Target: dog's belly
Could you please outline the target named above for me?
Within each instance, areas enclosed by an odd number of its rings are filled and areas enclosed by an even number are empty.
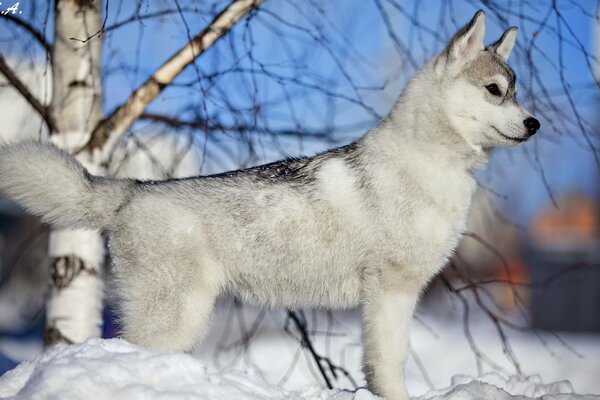
[[[273,283],[253,281],[246,276],[238,276],[231,292],[244,301],[254,305],[272,308],[296,309],[301,308],[346,309],[358,306],[360,289],[358,280],[352,282],[346,279],[334,281],[330,279],[325,282],[308,279],[302,279],[293,283],[282,281]]]
[[[232,257],[229,278],[229,291],[243,300],[261,306],[292,309],[304,307],[319,307],[331,309],[341,309],[353,307],[359,304],[361,286],[360,257],[357,251],[344,251],[344,246],[332,246],[328,248],[320,246],[304,253],[295,253],[287,249],[256,252],[253,256],[244,259],[253,261],[244,263],[242,259]]]

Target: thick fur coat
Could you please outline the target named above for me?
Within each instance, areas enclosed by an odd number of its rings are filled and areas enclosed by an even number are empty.
[[[470,23],[458,32],[441,54],[429,62],[411,80],[388,117],[353,144],[308,158],[293,159],[219,175],[163,181],[116,180],[89,175],[72,157],[46,143],[26,143],[6,146],[0,150],[0,189],[35,214],[60,227],[106,229],[115,266],[116,286],[119,295],[124,338],[137,344],[163,350],[187,350],[202,337],[217,296],[226,292],[258,306],[292,309],[302,307],[340,309],[361,306],[363,322],[364,368],[370,390],[389,399],[408,399],[402,376],[407,353],[408,326],[421,289],[445,264],[461,238],[476,183],[472,171],[484,165],[489,149],[499,145],[514,145],[529,138],[539,127],[539,123],[515,102],[515,77],[506,62],[515,42],[516,28],[511,28],[493,46],[483,48],[484,15],[479,11]]]

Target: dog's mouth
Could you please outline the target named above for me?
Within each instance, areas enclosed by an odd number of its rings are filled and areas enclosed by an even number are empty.
[[[523,142],[527,140],[527,138],[517,138],[505,135],[498,129],[494,126],[491,126],[498,134],[504,138],[514,142],[519,143]]]

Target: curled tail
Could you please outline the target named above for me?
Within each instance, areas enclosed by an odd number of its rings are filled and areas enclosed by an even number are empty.
[[[111,179],[90,175],[74,157],[52,145],[39,142],[24,142],[0,147],[0,193],[12,198],[33,214],[40,216],[44,221],[62,227],[99,229],[110,225],[120,205],[124,203],[131,192],[132,181]]]

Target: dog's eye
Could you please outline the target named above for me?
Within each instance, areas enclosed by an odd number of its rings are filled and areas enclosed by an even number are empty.
[[[491,85],[487,85],[486,88],[490,94],[491,94],[494,96],[501,96],[501,93],[497,85],[495,84],[489,84]]]

